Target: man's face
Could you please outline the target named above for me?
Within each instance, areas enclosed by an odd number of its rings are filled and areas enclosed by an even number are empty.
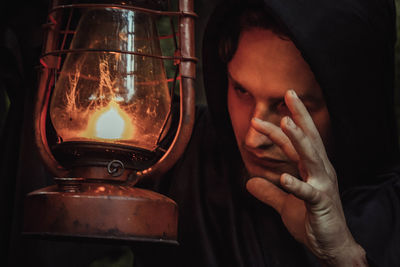
[[[321,89],[309,67],[292,41],[283,39],[268,29],[253,28],[242,32],[240,37],[237,50],[232,59],[228,64],[228,109],[239,149],[243,160],[250,177],[264,177],[278,184],[280,175],[284,172],[298,176],[298,169],[296,163],[290,161],[283,151],[266,136],[256,131],[251,125],[251,119],[255,117],[272,123],[279,126],[282,118],[290,113],[284,101],[284,96],[287,90],[293,89],[303,102],[311,115],[316,126],[326,146],[330,135],[330,121],[328,112]]]

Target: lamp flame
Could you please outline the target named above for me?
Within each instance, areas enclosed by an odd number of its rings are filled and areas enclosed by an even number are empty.
[[[115,101],[111,101],[107,106],[98,110],[93,113],[89,119],[87,128],[82,135],[84,137],[94,139],[122,140],[127,139],[131,139],[134,133],[134,129],[129,116],[125,111],[121,109]]]

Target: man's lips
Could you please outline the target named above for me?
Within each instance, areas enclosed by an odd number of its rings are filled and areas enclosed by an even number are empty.
[[[277,168],[283,165],[288,163],[286,160],[278,159],[264,155],[259,155],[255,153],[248,151],[246,151],[246,153],[249,159],[256,164],[264,167],[271,168]]]

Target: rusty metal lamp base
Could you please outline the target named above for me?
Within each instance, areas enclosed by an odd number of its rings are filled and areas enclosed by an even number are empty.
[[[178,215],[177,206],[173,200],[152,191],[115,184],[97,183],[87,183],[79,181],[79,177],[74,179],[75,184],[64,183],[63,187],[55,185],[40,189],[28,194],[25,204],[25,214],[23,235],[47,238],[59,237],[63,238],[85,238],[124,241],[139,241],[177,244],[177,219]]]

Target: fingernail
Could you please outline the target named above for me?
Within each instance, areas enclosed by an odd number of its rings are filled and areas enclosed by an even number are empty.
[[[293,178],[291,176],[285,175],[284,177],[284,181],[286,185],[291,185],[293,182]]]
[[[297,96],[296,92],[292,89],[289,90],[289,91],[292,96],[297,97]]]

